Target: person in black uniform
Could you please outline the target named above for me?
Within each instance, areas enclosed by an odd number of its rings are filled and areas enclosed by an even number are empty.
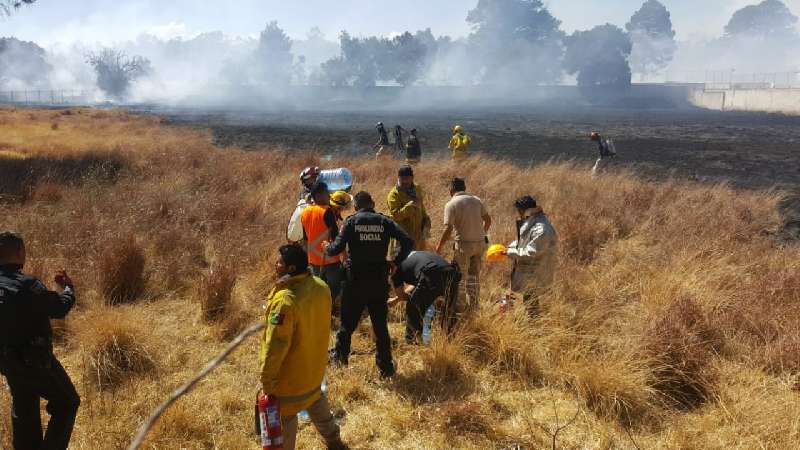
[[[326,245],[326,253],[331,256],[338,255],[348,248],[347,279],[342,297],[341,328],[337,333],[333,361],[346,366],[349,358],[352,333],[356,330],[364,308],[368,310],[376,338],[376,363],[383,378],[392,377],[396,371],[391,352],[391,342],[387,323],[390,264],[399,265],[407,258],[413,247],[413,240],[391,219],[374,211],[374,201],[368,192],[360,192],[353,197],[357,212],[346,220],[341,232],[332,244]],[[391,239],[398,240],[400,250],[392,264],[387,261],[387,254]]]
[[[406,340],[409,344],[418,342],[423,328],[423,316],[438,297],[443,296],[445,301],[443,310],[440,315],[442,328],[451,334],[454,330],[456,323],[456,305],[458,298],[458,289],[461,278],[461,274],[457,264],[450,263],[436,253],[425,251],[414,251],[407,259],[397,266],[397,270],[391,275],[397,301],[406,301]],[[413,285],[414,289],[409,297],[404,288],[404,284]]]
[[[407,142],[406,147],[406,163],[410,165],[419,163],[421,160],[421,146],[417,136],[417,131],[414,127],[414,129],[410,130],[410,136]]]
[[[396,125],[394,129],[394,133],[395,139],[394,143],[396,154],[402,154],[405,148],[403,137],[403,132],[406,130],[400,125]]]
[[[0,371],[6,378],[12,397],[13,446],[17,450],[64,449],[68,447],[80,401],[79,396],[67,373],[53,354],[50,318],[64,318],[75,303],[73,284],[64,271],[59,272],[54,279],[63,290],[61,294],[48,290],[40,280],[21,273],[26,259],[24,242],[18,234],[3,231],[0,235]],[[43,437],[40,413],[40,397],[48,400],[47,411],[51,417],[46,432]]]
[[[376,158],[383,156],[387,156],[387,152],[389,148],[389,140],[387,130],[382,122],[378,122],[376,128],[379,134],[379,139],[377,143],[373,146],[373,151],[377,150],[376,153]]]

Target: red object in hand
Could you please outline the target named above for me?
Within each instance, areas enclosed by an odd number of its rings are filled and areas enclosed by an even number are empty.
[[[59,286],[63,287],[72,285],[72,281],[68,275],[67,274],[65,270],[58,271],[55,277],[54,280]]]
[[[277,396],[261,394],[258,400],[259,419],[261,432],[261,436],[262,450],[283,450],[283,440],[279,404]]]

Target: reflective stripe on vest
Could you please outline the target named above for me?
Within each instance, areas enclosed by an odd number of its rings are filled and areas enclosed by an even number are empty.
[[[322,387],[318,386],[310,391],[302,394],[291,396],[278,396],[279,403],[288,404],[299,403],[312,397],[321,392],[321,388]]]
[[[308,242],[308,259],[310,264],[318,266],[322,266],[340,261],[340,256],[330,257],[325,254],[321,244],[330,237],[330,233],[325,221],[325,214],[328,209],[317,205],[311,205],[304,209],[301,216],[301,220]]]

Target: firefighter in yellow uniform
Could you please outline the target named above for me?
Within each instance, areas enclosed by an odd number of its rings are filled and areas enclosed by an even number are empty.
[[[457,125],[453,127],[453,135],[448,147],[451,150],[452,158],[456,159],[464,157],[468,155],[469,146],[471,145],[471,139],[464,131],[462,126]]]
[[[298,425],[297,413],[306,409],[312,422],[327,444],[328,448],[345,448],[340,439],[339,427],[333,417],[326,397],[321,388],[327,364],[332,302],[330,292],[325,282],[310,273],[306,254],[299,246],[287,245],[280,248],[275,268],[279,280],[268,296],[265,315],[266,326],[260,352],[261,374],[261,385],[264,393],[278,397],[284,440],[284,450],[294,449]]]

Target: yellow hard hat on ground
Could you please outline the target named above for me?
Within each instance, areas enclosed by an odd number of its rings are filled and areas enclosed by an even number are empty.
[[[459,125],[455,125],[453,128],[453,133],[459,133],[463,131],[463,127]]]
[[[344,208],[349,206],[352,202],[352,196],[346,192],[342,191],[337,191],[330,195],[330,205],[336,207],[340,207]]]
[[[505,262],[508,258],[507,253],[507,249],[504,245],[500,244],[496,244],[489,247],[486,254],[486,260],[489,262]]]

